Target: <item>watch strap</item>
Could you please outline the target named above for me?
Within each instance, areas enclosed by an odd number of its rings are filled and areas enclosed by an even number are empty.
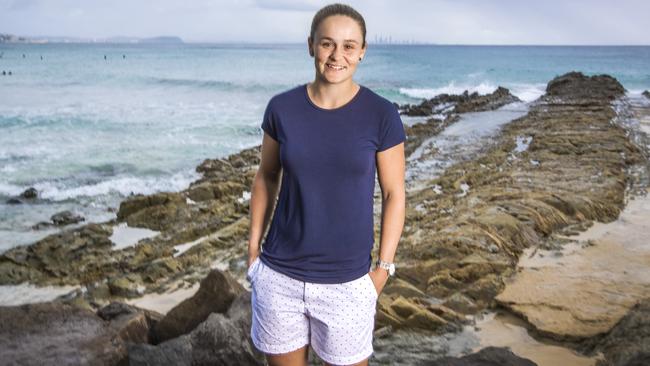
[[[383,269],[387,270],[390,276],[392,276],[393,275],[395,266],[394,263],[386,262],[380,259],[379,258],[376,262],[376,266]],[[391,270],[392,268],[392,272]]]

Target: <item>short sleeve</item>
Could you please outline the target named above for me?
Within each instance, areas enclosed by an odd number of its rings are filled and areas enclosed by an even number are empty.
[[[276,123],[277,123],[273,109],[272,104],[272,99],[267,105],[264,114],[262,123],[261,128],[271,136],[274,140],[278,141],[277,128]]]
[[[383,120],[380,129],[379,146],[377,150],[382,151],[386,150],[406,140],[404,128],[400,117],[399,112],[395,106],[392,103],[389,111]]]

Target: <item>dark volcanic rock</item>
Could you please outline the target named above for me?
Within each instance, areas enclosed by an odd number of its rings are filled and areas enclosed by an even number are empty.
[[[51,222],[48,222],[42,221],[35,224],[30,227],[34,230],[38,230],[47,229],[57,226]]]
[[[51,219],[54,224],[58,226],[63,226],[80,222],[86,220],[82,216],[78,215],[66,210],[55,214],[51,216]]]
[[[492,94],[480,95],[476,92],[469,94],[467,90],[463,94],[457,95],[442,94],[425,101],[418,105],[413,105],[407,104],[400,107],[402,113],[411,116],[426,116],[434,114],[439,114],[462,113],[493,110],[510,103],[520,101],[520,99],[510,93],[508,89],[499,86]]]
[[[148,342],[149,321],[146,313],[133,308],[113,315],[109,321],[105,321],[90,310],[62,303],[47,302],[13,307],[0,307],[0,358],[3,365],[117,365],[127,360],[127,343]]]
[[[163,192],[150,195],[144,195],[140,194],[131,196],[125,200],[121,202],[117,215],[118,221],[126,221],[130,227],[144,227],[153,230],[163,230],[173,226],[175,222],[184,221],[188,219],[179,209],[185,205],[185,199],[182,194],[174,192]]]
[[[519,357],[506,348],[486,347],[476,353],[458,358],[448,357],[427,363],[422,363],[422,365],[437,366],[536,366],[537,364],[527,359]]]
[[[598,366],[617,366],[650,365],[650,298],[646,298],[640,302],[625,315],[613,329],[603,337],[599,337],[585,342],[585,348],[590,351],[600,351],[605,355],[606,361],[599,361]]]
[[[566,100],[587,99],[601,99],[612,100],[617,97],[624,95],[625,91],[624,87],[614,78],[608,75],[604,75],[586,76],[579,72],[571,72],[564,75],[556,77],[547,84],[546,92],[547,96],[554,97],[560,97]]]
[[[516,102],[520,102],[522,100],[511,94],[509,90],[499,86],[492,94],[480,95],[460,101],[454,109],[454,113],[461,113],[485,111],[496,109],[504,105]]]
[[[34,199],[38,197],[38,192],[35,188],[31,187],[30,187],[20,194],[20,197],[28,199]]]
[[[138,277],[133,275],[129,276],[121,276],[109,279],[107,285],[111,295],[116,297],[127,298],[136,298],[142,296],[144,293],[144,288],[139,284]]]
[[[111,232],[102,225],[91,223],[80,228],[51,235],[29,246],[15,247],[0,255],[0,284],[16,284],[27,281],[31,283],[47,284],[49,283],[62,284],[61,279],[71,276],[77,280],[72,283],[85,282],[93,282],[98,279],[99,273],[116,273],[121,269],[112,262],[105,267],[101,265],[105,260],[106,252],[111,250],[112,244],[109,238]]]
[[[250,304],[250,292],[244,292],[234,301],[226,314],[213,313],[190,333],[164,342],[156,346],[148,345],[133,345],[129,347],[129,365],[134,366],[175,365],[264,365],[264,356],[254,348],[249,336],[251,315]]]
[[[647,98],[650,98],[650,91],[646,90],[641,94]]]
[[[154,329],[156,341],[160,342],[188,333],[207,318],[212,313],[221,313],[227,311],[234,299],[246,290],[228,273],[219,271],[215,269],[210,272],[207,277],[202,280],[198,291],[194,296],[185,300],[168,312],[164,318],[160,321]]]
[[[98,310],[97,315],[104,320],[110,322],[109,328],[122,339],[134,343],[152,343],[152,328],[162,319],[162,315],[153,311],[138,308],[124,303],[116,302],[111,302],[110,304]]]

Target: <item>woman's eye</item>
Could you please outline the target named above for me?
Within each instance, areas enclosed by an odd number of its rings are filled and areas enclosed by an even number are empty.
[[[324,47],[329,47],[330,45],[330,43],[327,42],[320,44]]]
[[[345,48],[348,49],[352,49],[355,48],[351,45],[346,45]]]

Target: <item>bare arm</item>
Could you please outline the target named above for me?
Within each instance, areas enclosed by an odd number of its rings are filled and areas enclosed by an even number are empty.
[[[261,151],[261,162],[252,184],[249,210],[250,212],[250,226],[248,246],[248,266],[252,263],[259,254],[261,241],[268,223],[273,212],[275,201],[280,183],[281,174],[282,170],[279,157],[279,144],[265,132],[263,139]]]
[[[380,239],[379,258],[384,261],[389,262],[393,262],[398,244],[402,233],[405,219],[405,206],[406,202],[405,185],[405,161],[404,144],[403,142],[385,150],[377,153],[377,164],[378,178],[382,194],[382,206]],[[374,275],[379,277],[378,293],[382,289],[388,276],[387,271],[383,270]]]

